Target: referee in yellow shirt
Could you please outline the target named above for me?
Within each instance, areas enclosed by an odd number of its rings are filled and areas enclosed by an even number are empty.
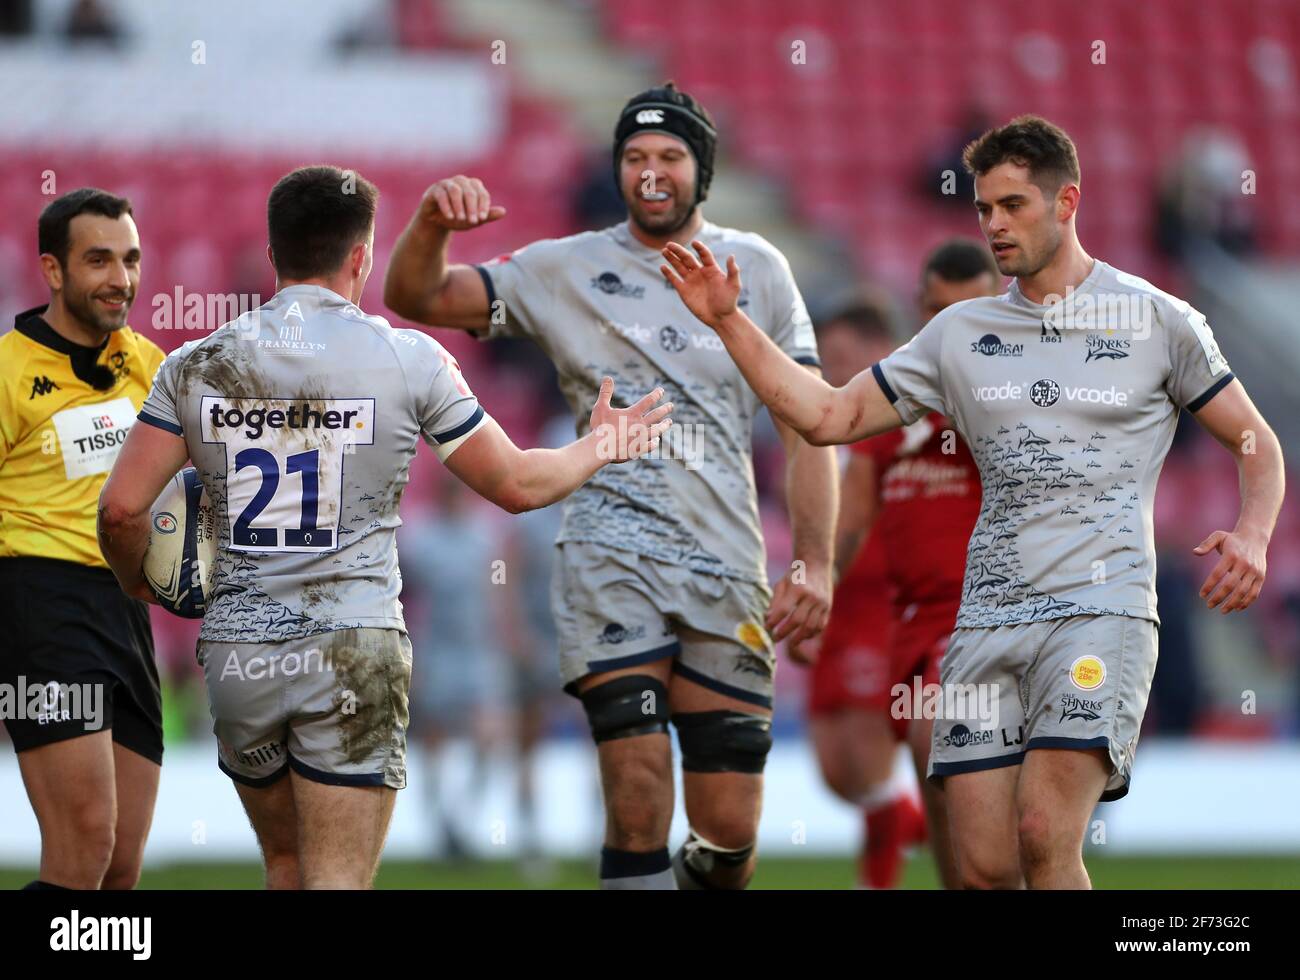
[[[0,686],[0,706],[42,836],[40,877],[27,888],[132,888],[137,881],[156,796],[162,755],[161,699],[147,605],[123,594],[100,552],[96,534],[96,502],[120,446],[141,407],[164,353],[125,324],[140,279],[140,242],[128,200],[85,187],[59,197],[42,211],[38,231],[41,268],[50,292],[49,305],[19,314],[13,330],[0,337]]]

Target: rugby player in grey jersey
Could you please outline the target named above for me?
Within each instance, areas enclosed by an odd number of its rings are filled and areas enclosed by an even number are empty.
[[[1016,278],[1005,295],[961,301],[936,315],[909,343],[838,389],[802,371],[737,307],[743,286],[734,256],[721,268],[706,243],[666,245],[663,272],[698,318],[715,330],[761,399],[775,415],[819,446],[850,442],[912,422],[930,409],[947,414],[968,444],[980,468],[984,500],[968,549],[961,610],[941,667],[942,695],[970,690],[991,700],[941,715],[934,727],[928,778],[944,782],[959,878],[967,887],[1014,887],[1021,869],[1030,888],[1089,887],[1081,847],[1095,803],[1124,796],[1155,666],[1157,615],[1152,511],[1156,482],[1181,409],[1186,409],[1234,456],[1240,472],[1242,507],[1234,529],[1212,531],[1194,551],[1221,555],[1200,589],[1209,606],[1226,612],[1248,608],[1263,587],[1268,545],[1285,489],[1280,443],[1228,367],[1203,316],[1184,301],[1086,254],[1074,226],[1081,195],[1076,147],[1063,131],[1039,117],[1024,116],[985,134],[966,149],[980,223],[1002,273]]]
[[[584,704],[597,745],[608,816],[600,882],[607,888],[739,888],[752,877],[765,757],[769,749],[775,643],[788,637],[793,645],[822,631],[829,613],[831,540],[836,507],[836,468],[832,450],[812,447],[779,419],[795,557],[790,571],[769,591],[753,473],[751,428],[760,404],[714,334],[699,327],[657,271],[665,244],[699,238],[744,255],[754,274],[741,301],[761,330],[813,380],[820,376],[812,326],[784,256],[759,236],[713,225],[700,212],[712,174],[716,134],[712,120],[696,101],[670,84],[638,94],[623,108],[615,129],[613,165],[630,218],[609,229],[535,243],[480,267],[448,265],[449,236],[505,215],[479,180],[459,175],[433,184],[394,248],[384,298],[393,311],[416,322],[465,329],[488,337],[527,336],[539,344],[556,366],[562,391],[583,428],[579,407],[605,372],[624,385],[662,386],[673,403],[675,424],[660,456],[591,480],[565,505],[553,591],[563,683]],[[673,859],[666,848],[674,800],[668,721],[678,728],[689,835]]]
[[[188,458],[192,460],[216,515],[217,548],[198,648],[218,742],[218,767],[233,780],[264,854],[268,888],[366,888],[373,881],[397,790],[406,784],[406,741],[412,657],[402,612],[395,536],[411,459],[422,439],[454,475],[485,498],[514,513],[545,506],[572,492],[600,468],[653,452],[670,422],[655,390],[625,411],[611,407],[614,381],[603,378],[585,437],[559,449],[520,450],[483,409],[448,352],[421,331],[399,330],[358,307],[371,268],[377,189],[356,173],[320,165],[298,169],[278,181],[268,200],[269,257],[276,272],[277,292],[267,304],[168,354],[100,496],[98,539],[123,591],[142,599],[151,595],[142,571],[153,501]]]

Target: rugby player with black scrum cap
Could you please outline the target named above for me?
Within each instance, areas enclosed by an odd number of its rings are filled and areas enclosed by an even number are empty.
[[[126,324],[141,272],[141,247],[129,201],[102,190],[81,187],[48,203],[38,221],[39,262],[50,294],[49,304],[18,314],[13,330],[0,338],[0,618],[6,635],[0,646],[0,683],[12,693],[5,719],[42,839],[39,877],[28,888],[122,889],[135,886],[154,809],[163,751],[161,697],[145,594],[122,595],[96,541],[96,506],[101,489],[164,356],[159,348]],[[45,692],[33,705],[29,696],[39,688]]]
[[[574,415],[606,373],[623,388],[663,386],[676,409],[661,458],[595,476],[567,501],[558,544],[553,600],[565,690],[582,700],[597,744],[608,819],[599,879],[605,889],[742,888],[752,875],[775,672],[774,643],[789,637],[791,646],[822,631],[829,614],[833,525],[837,508],[836,464],[832,450],[812,447],[779,419],[775,423],[787,455],[786,482],[796,561],[772,592],[768,585],[752,463],[751,428],[760,405],[714,335],[700,328],[658,273],[663,246],[698,238],[742,255],[754,272],[741,303],[773,343],[812,375],[820,376],[813,328],[785,257],[760,236],[713,225],[700,212],[712,177],[717,135],[711,116],[689,95],[669,83],[634,96],[621,111],[615,130],[612,161],[629,220],[604,230],[539,241],[478,267],[448,264],[450,234],[505,216],[479,180],[461,175],[433,183],[396,245],[387,273],[384,301],[397,313],[419,323],[463,329],[485,337],[530,337],[551,357]],[[674,794],[668,721],[678,728],[689,834],[674,858],[667,849]]]
[[[1015,279],[1005,294],[956,302],[936,315],[912,340],[840,388],[808,376],[737,308],[743,281],[735,257],[719,266],[707,242],[665,245],[664,274],[702,321],[714,329],[766,406],[811,441],[826,445],[852,442],[942,411],[965,440],[979,468],[984,495],[968,550],[961,606],[940,670],[944,695],[966,688],[991,694],[993,709],[968,706],[935,720],[928,778],[944,785],[959,883],[967,887],[1016,887],[1023,877],[1030,888],[1090,888],[1081,849],[1094,805],[1125,796],[1158,654],[1153,511],[1156,483],[1181,410],[1189,412],[1234,458],[1240,475],[1241,511],[1233,530],[1214,529],[1193,552],[1220,555],[1199,593],[1223,613],[1249,608],[1264,585],[1267,549],[1282,501],[1285,478],[1279,441],[1230,370],[1203,315],[1186,302],[1085,253],[1074,226],[1082,194],[1077,150],[1064,130],[1037,116],[1021,116],[985,133],[965,149],[964,162],[974,178],[976,211],[1000,272]]]

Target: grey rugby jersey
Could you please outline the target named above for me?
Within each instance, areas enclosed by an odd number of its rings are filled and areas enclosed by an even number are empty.
[[[938,314],[911,341],[873,367],[875,378],[906,423],[933,409],[951,418],[977,460],[983,485],[982,508],[969,545],[958,627],[988,627],[1088,614],[1123,614],[1157,621],[1153,508],[1157,480],[1182,407],[1195,412],[1233,379],[1202,313],[1145,281],[1098,261],[1087,279],[1063,301],[1049,307],[1028,301],[1014,283],[1004,296],[966,300]]]
[[[395,538],[399,504],[417,444],[423,437],[444,460],[487,419],[452,358],[434,339],[417,330],[393,329],[382,317],[370,316],[323,286],[297,285],[280,290],[267,304],[172,352],[160,367],[138,418],[183,436],[217,516],[218,555],[200,638],[213,641],[269,642],[355,627],[404,628]]]
[[[603,375],[615,378],[617,403],[626,404],[660,385],[674,405],[673,425],[666,434],[658,457],[604,468],[566,501],[559,541],[581,541],[629,551],[700,572],[766,584],[767,578],[752,464],[751,423],[761,405],[715,334],[697,321],[659,271],[663,255],[635,240],[625,223],[604,230],[537,242],[479,267],[494,308],[489,337],[524,336],[533,339],[556,365],[561,389],[583,435]],[[802,364],[817,365],[816,343],[809,317],[785,257],[760,236],[704,223],[698,237],[723,261],[734,253],[742,270],[741,309],[787,353]]]

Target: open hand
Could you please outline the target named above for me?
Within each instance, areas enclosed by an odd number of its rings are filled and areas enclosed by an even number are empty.
[[[670,416],[673,406],[671,402],[654,407],[664,396],[664,388],[656,388],[629,408],[619,409],[610,405],[615,385],[612,378],[606,377],[602,380],[597,401],[590,416],[590,429],[599,434],[598,451],[600,458],[608,462],[620,463],[639,458],[658,449],[661,434],[673,424]]]
[[[699,255],[699,259],[678,243],[670,243],[661,252],[669,264],[661,266],[662,273],[694,315],[704,323],[716,330],[721,320],[736,311],[741,287],[740,272],[734,256],[729,256],[725,272],[717,263],[711,251],[700,240],[692,240],[691,245]]]

